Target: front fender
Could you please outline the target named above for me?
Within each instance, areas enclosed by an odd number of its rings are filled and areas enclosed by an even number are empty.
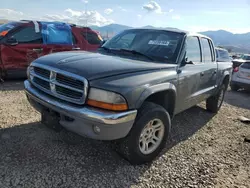
[[[137,109],[140,108],[144,101],[150,96],[159,92],[166,91],[170,91],[174,93],[176,99],[176,88],[174,84],[170,83],[162,83],[160,84],[154,85],[147,88],[143,91],[141,95],[136,104],[136,107]]]

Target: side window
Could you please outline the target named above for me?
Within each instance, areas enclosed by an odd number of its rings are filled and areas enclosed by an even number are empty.
[[[85,40],[88,40],[86,41],[90,44],[96,45],[100,45],[102,41],[98,36],[96,33],[87,32],[86,34],[86,32],[82,32],[82,34]]]
[[[37,33],[35,32],[35,28],[33,27],[27,27],[23,28],[12,35],[12,37],[13,37],[17,40],[19,44],[39,44],[43,43],[41,32]]]
[[[211,40],[209,40],[210,48],[210,49],[212,53],[212,61],[215,62],[216,58],[217,53],[216,55],[215,52],[216,51],[214,46]]]
[[[205,38],[202,38],[201,40],[203,48],[203,58],[204,58],[203,62],[211,62],[213,61],[211,48],[210,47],[209,40]]]
[[[201,52],[200,43],[198,37],[188,37],[186,41],[187,48],[186,51],[186,55],[187,61],[197,62],[201,62],[202,58],[201,57]]]

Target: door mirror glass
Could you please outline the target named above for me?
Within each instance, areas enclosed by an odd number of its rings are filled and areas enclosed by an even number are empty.
[[[8,38],[6,41],[7,44],[10,45],[17,45],[18,44],[18,40],[17,42],[16,38],[12,37],[13,38]]]

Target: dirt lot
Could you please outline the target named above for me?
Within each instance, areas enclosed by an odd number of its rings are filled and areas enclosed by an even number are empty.
[[[202,104],[176,116],[173,125],[172,135],[162,156],[151,164],[142,166],[132,166],[112,151],[110,144],[83,138],[76,144],[70,144],[64,141],[65,136],[49,130],[39,123],[40,115],[30,107],[26,100],[21,81],[13,81],[0,85],[0,188],[17,187],[63,187],[67,188],[73,187],[184,187],[250,187],[250,143],[244,142],[244,138],[250,134],[250,125],[244,124],[238,121],[237,117],[242,115],[250,118],[250,93],[228,91],[223,107],[216,116],[205,111]]]

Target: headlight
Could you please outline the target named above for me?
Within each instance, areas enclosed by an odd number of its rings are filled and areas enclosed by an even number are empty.
[[[27,73],[27,78],[30,79],[30,66],[28,66],[26,72],[27,70],[26,75]]]
[[[33,66],[28,66],[26,71],[27,75],[27,77],[30,81],[30,72],[33,71]]]
[[[91,106],[109,110],[116,111],[120,111],[127,110],[128,108],[126,101],[122,96],[116,93],[99,89],[94,88],[90,88],[89,96],[88,97],[87,104]]]

